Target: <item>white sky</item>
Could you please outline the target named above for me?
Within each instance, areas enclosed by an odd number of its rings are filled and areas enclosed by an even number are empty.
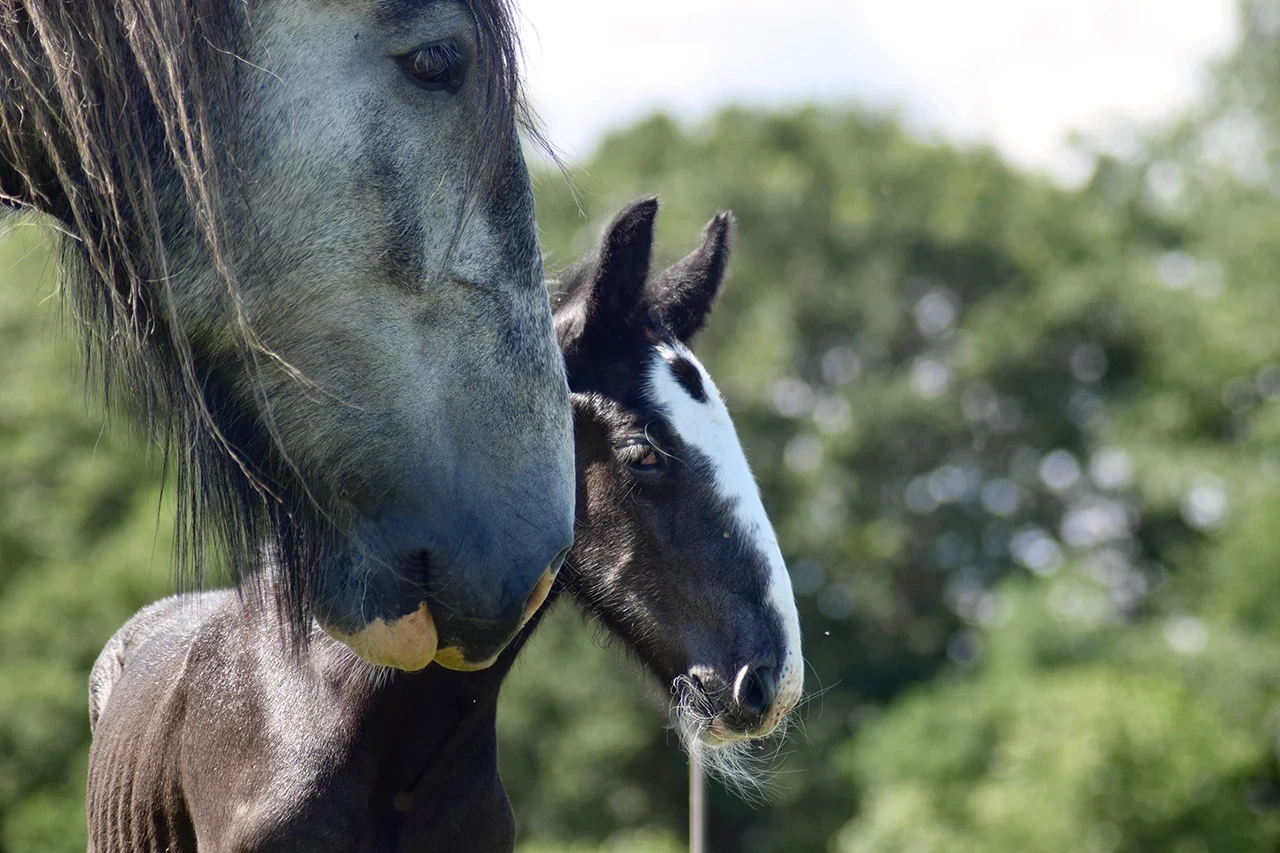
[[[1205,62],[1229,50],[1237,29],[1234,0],[692,0],[521,0],[531,92],[553,139],[569,156],[588,156],[601,133],[659,107],[684,117],[698,117],[725,103],[852,102],[899,109],[916,128],[960,140],[990,140],[1015,162],[1068,177],[1072,161],[1063,144],[1069,131],[1103,132],[1117,120],[1145,122],[1166,116],[1193,98],[1204,77]]]

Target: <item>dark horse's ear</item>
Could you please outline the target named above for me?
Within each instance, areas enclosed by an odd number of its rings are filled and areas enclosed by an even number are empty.
[[[687,342],[703,328],[723,281],[729,258],[731,238],[734,221],[732,213],[722,212],[715,216],[705,228],[702,242],[697,249],[665,270],[652,281],[648,289],[648,301],[652,312],[680,341]]]
[[[657,198],[647,198],[634,203],[618,214],[607,227],[598,252],[568,276],[569,286],[554,313],[556,332],[562,349],[568,357],[591,341],[623,326],[635,311],[643,295],[651,258],[654,224],[658,206]]]

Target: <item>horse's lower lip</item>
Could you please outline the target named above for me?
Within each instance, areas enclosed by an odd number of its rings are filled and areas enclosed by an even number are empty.
[[[776,728],[776,723],[753,731],[744,731],[731,728],[719,718],[714,718],[705,732],[704,741],[713,746],[725,745],[746,739],[754,739],[768,737]]]
[[[456,647],[449,647],[438,651],[434,659],[435,663],[447,669],[462,672],[473,672],[483,670],[491,666],[497,659],[500,652],[487,659],[473,662],[467,660],[461,650]]]
[[[714,745],[720,745],[735,742],[744,738],[744,734],[730,729],[718,718],[712,721],[708,729],[708,742]]]
[[[435,663],[447,669],[464,672],[470,672],[483,670],[493,665],[501,653],[501,649],[488,658],[475,661],[468,660],[462,649],[454,646],[439,649],[434,659]],[[555,571],[549,568],[543,575],[526,601],[521,623],[521,628],[527,623],[546,600],[555,578]]]
[[[354,634],[347,634],[339,630],[329,630],[331,636],[348,646],[360,657],[372,664],[410,671],[424,669],[437,655],[439,638],[433,618],[425,601],[417,609],[388,623],[382,618],[376,619]]]

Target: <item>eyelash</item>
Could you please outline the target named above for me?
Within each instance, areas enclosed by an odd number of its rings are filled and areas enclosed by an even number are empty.
[[[655,476],[665,471],[667,466],[667,454],[647,439],[636,438],[616,448],[615,451],[620,461],[639,476]]]
[[[406,74],[416,85],[429,91],[457,91],[462,82],[461,68],[463,57],[452,39],[420,46],[396,59]]]

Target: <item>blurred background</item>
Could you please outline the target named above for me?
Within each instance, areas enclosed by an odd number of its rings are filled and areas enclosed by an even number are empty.
[[[811,692],[802,724],[772,760],[773,802],[754,808],[713,787],[710,847],[718,853],[996,853],[1276,851],[1280,840],[1280,0],[1033,0],[795,0],[789,4],[661,0],[643,4],[525,0],[532,93],[573,177],[538,167],[539,218],[551,273],[590,249],[611,213],[640,194],[662,194],[660,262],[687,252],[714,211],[731,208],[740,222],[728,288],[698,349],[728,400],[780,536],[800,603]],[[82,851],[87,671],[107,637],[140,605],[171,591],[171,509],[144,446],[82,396],[73,334],[61,324],[45,233],[22,224],[0,238],[0,852]],[[545,625],[508,684],[501,716],[503,773],[520,822],[521,853],[674,853],[685,848],[685,760],[659,714],[663,691],[565,602]]]

